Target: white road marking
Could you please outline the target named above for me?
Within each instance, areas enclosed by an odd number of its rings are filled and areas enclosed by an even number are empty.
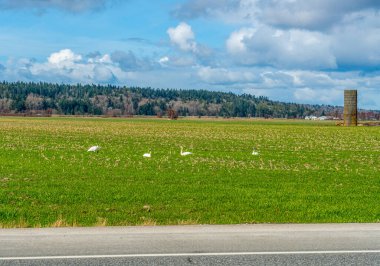
[[[179,253],[157,254],[132,254],[110,255],[85,255],[63,256],[44,256],[22,257],[0,257],[0,261],[3,260],[37,260],[60,259],[81,259],[104,258],[127,258],[150,257],[183,257],[188,256],[192,257],[197,256],[234,256],[257,255],[299,255],[306,254],[304,255],[321,254],[347,254],[370,253],[380,253],[380,250],[335,250],[331,251],[289,251],[267,252],[232,252],[210,253]]]

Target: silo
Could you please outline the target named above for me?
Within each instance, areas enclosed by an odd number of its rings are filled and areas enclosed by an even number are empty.
[[[357,90],[345,90],[344,93],[344,126],[357,126]]]

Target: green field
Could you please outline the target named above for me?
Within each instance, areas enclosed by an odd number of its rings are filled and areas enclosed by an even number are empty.
[[[312,122],[277,120],[205,120],[201,119],[172,121],[163,119],[32,118],[0,117],[0,227],[93,226],[114,225],[272,223],[380,222],[380,127],[358,127],[354,128],[336,127],[332,122]],[[97,153],[86,152],[91,145],[100,145],[103,149]],[[180,146],[195,154],[188,156],[179,156]],[[152,158],[141,157],[152,148]],[[260,155],[252,155],[252,147],[256,147]]]

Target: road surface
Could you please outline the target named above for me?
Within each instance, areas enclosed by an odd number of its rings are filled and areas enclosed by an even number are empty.
[[[173,226],[119,227],[67,228],[18,229],[0,229],[0,265],[71,265],[75,264],[90,265],[103,265],[107,264],[120,265],[246,265],[258,264],[275,265],[380,265],[380,224],[258,224],[256,225],[213,225]]]

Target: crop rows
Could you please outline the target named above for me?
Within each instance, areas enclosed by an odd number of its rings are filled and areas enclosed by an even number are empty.
[[[0,227],[90,226],[119,225],[260,223],[354,222],[380,222],[380,128],[372,127],[342,128],[329,123],[241,120],[184,120],[172,121],[161,119],[41,118],[0,118]],[[180,146],[194,153],[189,156],[179,156]],[[88,147],[98,145],[103,148],[97,153],[87,152]],[[152,150],[152,158],[143,158],[142,154]],[[253,146],[260,153],[256,156],[251,155]]]

